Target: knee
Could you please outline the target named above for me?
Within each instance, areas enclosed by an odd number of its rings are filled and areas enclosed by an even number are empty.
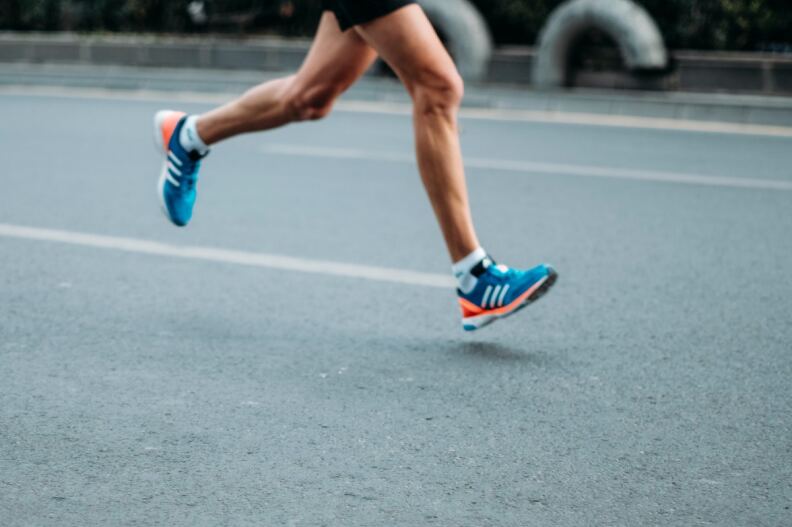
[[[454,68],[448,71],[435,72],[415,83],[412,90],[415,107],[418,112],[428,114],[455,115],[460,105],[464,94],[464,84],[462,78]]]
[[[332,84],[306,87],[302,86],[295,82],[289,88],[284,99],[289,113],[295,121],[316,120],[326,117],[332,110],[334,103],[338,96],[343,90],[339,87]]]

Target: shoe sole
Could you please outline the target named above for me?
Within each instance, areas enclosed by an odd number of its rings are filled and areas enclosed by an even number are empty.
[[[486,314],[477,315],[473,317],[463,318],[462,322],[464,331],[474,331],[482,328],[497,320],[505,318],[517,312],[543,297],[552,287],[557,282],[558,274],[553,268],[549,268],[548,275],[535,284],[523,301],[507,312],[492,315]]]

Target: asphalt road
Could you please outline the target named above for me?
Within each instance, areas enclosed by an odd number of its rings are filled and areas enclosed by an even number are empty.
[[[333,275],[333,262],[446,275],[450,266],[412,163],[410,118],[398,113],[340,111],[327,120],[220,144],[205,162],[195,220],[186,230],[174,229],[161,217],[154,191],[160,161],[151,148],[150,119],[154,111],[171,103],[98,96],[56,97],[0,95],[0,221],[7,230],[28,227],[155,241],[175,247],[194,246],[288,256],[329,270],[310,273],[96,247],[0,234],[0,525],[11,526],[166,525],[538,525],[789,525],[792,517],[792,171],[792,138],[482,119],[464,119],[463,134],[475,218],[485,247],[499,260],[518,267],[549,260],[562,275],[552,294],[520,314],[471,335],[462,333],[452,289]],[[206,104],[180,104],[182,109],[200,112]]]

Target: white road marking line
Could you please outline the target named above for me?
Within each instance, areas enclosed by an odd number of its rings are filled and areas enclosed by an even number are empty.
[[[635,169],[522,161],[485,158],[465,157],[465,167],[471,168],[543,175],[568,175],[584,177],[606,178],[669,183],[761,190],[769,190],[792,191],[792,181],[715,176]],[[406,163],[415,163],[414,155],[343,148],[318,147],[289,144],[270,144],[262,147],[263,151],[270,154],[306,157],[328,158]]]
[[[381,161],[403,163],[415,163],[415,158],[414,154],[405,154],[393,152],[376,151],[359,149],[313,146],[293,144],[271,143],[273,144],[266,144],[261,147],[265,153],[282,155],[327,158]]]
[[[645,129],[684,132],[709,133],[792,138],[792,126],[760,125],[713,121],[705,121],[591,113],[493,108],[473,108],[463,107],[459,114],[464,119],[592,126]],[[225,93],[221,94],[192,92],[179,92],[159,90],[132,90],[95,88],[5,85],[0,87],[0,95],[74,98],[104,100],[161,102],[168,103],[223,104],[236,95]],[[389,115],[412,116],[412,106],[408,103],[397,102],[341,100],[335,106],[336,111],[355,113],[371,113]]]
[[[214,93],[181,91],[177,92],[164,90],[153,90],[143,89],[139,90],[84,87],[44,86],[24,85],[5,85],[0,87],[0,95],[82,99],[122,101],[169,102],[175,102],[201,104],[221,104],[231,100],[237,95],[230,93]]]
[[[478,108],[462,107],[459,113],[461,118],[467,119],[572,125],[646,129],[688,132],[783,137],[792,138],[792,127],[715,121],[705,121],[608,114],[539,110],[531,110],[500,108]],[[365,113],[375,113],[397,115],[412,115],[412,105],[394,102],[362,101],[341,101],[336,107],[343,111]]]
[[[455,288],[456,281],[450,276],[399,269],[370,266],[301,258],[270,254],[194,246],[181,246],[155,241],[31,227],[0,223],[0,237],[53,242],[89,247],[136,253],[216,262],[333,276],[337,276],[428,287],[447,288]]]

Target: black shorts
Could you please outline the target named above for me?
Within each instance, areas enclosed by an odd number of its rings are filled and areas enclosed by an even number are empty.
[[[400,8],[410,4],[415,3],[414,0],[322,0],[322,9],[326,11],[332,11],[335,15],[343,32],[351,27],[368,22],[386,15]]]

